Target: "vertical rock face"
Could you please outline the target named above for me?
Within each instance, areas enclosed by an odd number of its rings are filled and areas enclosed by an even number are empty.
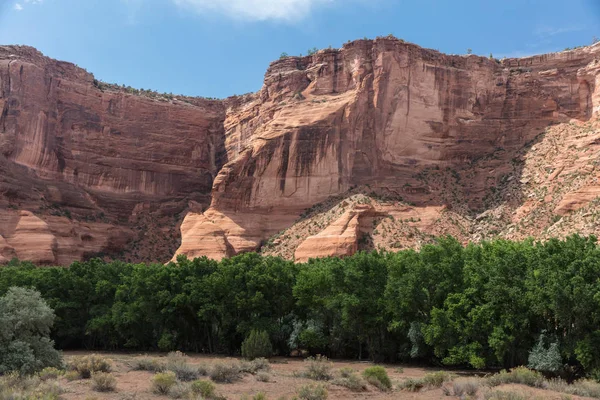
[[[113,87],[103,91],[98,88],[91,74],[71,64],[48,59],[35,50],[27,47],[4,46],[0,48],[0,185],[0,218],[15,219],[21,209],[29,210],[38,223],[20,222],[14,227],[0,226],[0,233],[9,243],[18,242],[17,257],[43,263],[67,263],[95,253],[121,252],[129,240],[133,244],[148,232],[137,233],[135,215],[145,209],[152,219],[167,219],[173,235],[177,235],[176,224],[172,215],[188,209],[188,201],[208,205],[213,178],[225,160],[223,123],[226,110],[222,102],[199,99],[173,100],[132,95]],[[139,257],[159,260],[175,248],[170,237],[167,246],[157,246]],[[43,233],[43,239],[30,242],[25,252],[21,243],[34,233],[21,225]],[[149,234],[160,236],[160,231]]]
[[[95,81],[92,75],[74,65],[49,59],[29,47],[0,46],[0,263],[16,256],[42,263],[66,263],[96,255],[107,255],[134,261],[167,261],[171,255],[206,256],[216,259],[262,248],[268,238],[280,231],[293,229],[300,215],[335,198],[342,199],[358,192],[393,198],[396,203],[381,206],[361,200],[364,210],[353,205],[350,212],[337,206],[325,225],[320,223],[287,241],[296,243],[281,254],[303,260],[313,256],[344,255],[357,251],[361,240],[388,248],[397,248],[375,234],[373,243],[364,237],[382,222],[372,215],[410,222],[405,235],[414,235],[413,228],[431,236],[452,232],[467,241],[477,236],[466,231],[478,215],[496,215],[503,224],[536,208],[524,197],[540,173],[528,163],[536,153],[533,147],[549,128],[595,123],[600,106],[600,46],[520,59],[495,60],[474,56],[450,56],[390,38],[351,42],[338,50],[323,50],[309,57],[290,57],[271,63],[260,92],[218,101],[143,93]],[[593,178],[552,199],[550,211],[564,216],[583,209],[597,197]],[[577,170],[592,176],[596,167],[579,162]],[[409,236],[393,243],[415,244]],[[566,173],[558,171],[554,177],[558,183]],[[557,160],[567,172],[575,168]],[[591,152],[596,146],[586,137]]]
[[[468,176],[451,189],[464,213],[483,208],[486,197],[502,175],[512,172],[511,159],[550,125],[575,119],[587,121],[598,108],[597,67],[600,45],[570,52],[500,61],[474,56],[450,56],[392,39],[354,41],[340,50],[325,50],[309,57],[291,57],[273,63],[267,72],[262,90],[242,103],[230,106],[225,122],[228,162],[214,180],[211,208],[202,215],[190,214],[182,228],[182,245],[177,254],[206,254],[216,258],[259,248],[263,239],[290,226],[303,210],[358,186],[390,192],[419,207],[437,207],[451,203],[444,189],[423,181],[423,173],[438,170],[461,171]],[[191,251],[192,241],[209,246],[204,234],[221,247],[197,253]],[[317,235],[297,249],[305,260],[321,236]],[[339,254],[331,249],[327,254]]]

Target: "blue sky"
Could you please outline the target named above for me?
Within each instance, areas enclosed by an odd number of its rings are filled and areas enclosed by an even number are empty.
[[[164,92],[211,97],[223,97],[260,90],[266,66],[283,52],[294,54],[306,53],[308,48],[339,47],[348,40],[391,34],[420,45],[449,53],[464,53],[470,47],[476,55],[521,56],[549,52],[589,43],[595,35],[600,37],[600,0],[210,0],[0,0],[0,44],[27,44],[35,47],[51,57],[73,62],[93,73],[101,80]]]

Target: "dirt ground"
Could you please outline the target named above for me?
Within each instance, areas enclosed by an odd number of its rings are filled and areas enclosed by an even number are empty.
[[[109,393],[100,393],[93,391],[91,379],[68,381],[62,377],[60,382],[65,391],[63,398],[67,400],[87,400],[98,399],[123,400],[168,399],[168,397],[154,394],[151,390],[151,380],[154,374],[146,371],[134,371],[133,367],[136,357],[148,356],[161,358],[165,355],[152,354],[148,355],[138,354],[102,353],[113,362],[113,374],[117,380],[117,391]],[[216,384],[216,393],[228,399],[252,398],[256,394],[263,392],[268,399],[276,400],[283,399],[291,400],[296,396],[300,386],[318,383],[295,375],[305,369],[305,364],[301,358],[273,358],[271,362],[270,382],[259,382],[254,375],[248,374],[241,380],[231,384]],[[398,389],[398,385],[410,378],[421,378],[428,373],[440,370],[398,365],[384,365],[393,384],[393,389],[385,393],[370,385],[366,392],[353,392],[344,387],[334,385],[330,382],[324,382],[328,392],[328,399],[416,399],[420,400],[443,399],[456,399],[460,397],[446,395],[443,389],[422,390],[418,392],[409,392]],[[482,385],[474,399],[487,399],[490,391],[498,391],[514,393],[521,396],[510,398],[515,400],[528,399],[575,400],[584,398],[518,385],[503,385],[490,389]],[[188,364],[209,366],[217,362],[240,361],[236,359],[198,355],[189,355]],[[332,361],[334,372],[345,367],[350,367],[360,373],[372,364],[368,362],[348,361]],[[478,379],[467,372],[452,371],[456,376],[455,382],[468,379]],[[72,357],[84,356],[84,352],[66,352],[64,357],[67,361]],[[451,389],[452,382],[444,385]]]

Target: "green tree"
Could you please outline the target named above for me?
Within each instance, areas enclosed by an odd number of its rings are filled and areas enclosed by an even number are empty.
[[[46,367],[59,367],[62,363],[60,353],[54,349],[54,342],[49,338],[50,330],[53,324],[55,316],[53,311],[42,298],[39,292],[30,289],[15,287],[11,287],[4,296],[0,297],[0,374],[16,371],[23,374],[31,374],[41,370]]]
[[[272,346],[267,332],[263,330],[260,331],[256,330],[252,330],[249,335],[242,344],[241,350],[242,356],[250,360],[253,360],[257,358],[268,358],[272,356]]]

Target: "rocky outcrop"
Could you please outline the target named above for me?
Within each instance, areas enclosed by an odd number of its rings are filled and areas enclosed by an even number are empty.
[[[295,251],[295,258],[296,262],[306,262],[310,258],[316,258],[334,256],[342,257],[352,255],[358,251],[358,243],[361,232],[360,227],[362,218],[367,215],[373,215],[374,208],[369,205],[356,205],[331,224],[324,230],[318,234],[307,238]]]
[[[97,255],[136,261],[167,261],[172,255],[207,256],[217,259],[259,249],[302,260],[315,256],[350,254],[358,249],[415,247],[428,242],[434,236],[450,233],[466,241],[554,229],[554,220],[587,210],[595,201],[596,122],[600,104],[600,45],[521,59],[494,60],[473,55],[451,56],[391,38],[350,42],[341,49],[327,49],[306,57],[288,57],[270,64],[260,92],[222,100],[176,97],[103,84],[75,65],[53,60],[28,47],[0,46],[0,222],[0,262],[16,256],[42,263],[67,263]],[[360,203],[373,209],[372,213],[338,207],[317,225],[306,227],[306,213],[334,199],[343,203],[358,192],[371,198]],[[566,146],[551,165],[539,166],[537,145],[554,155],[548,137],[563,138]],[[531,217],[535,230],[517,225]],[[578,160],[562,158],[561,154],[577,155]]]

